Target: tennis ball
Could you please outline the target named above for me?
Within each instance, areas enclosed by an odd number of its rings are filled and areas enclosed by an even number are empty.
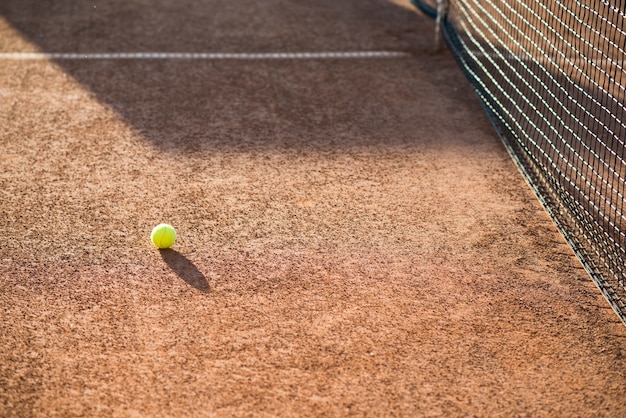
[[[166,249],[172,246],[176,239],[177,235],[175,230],[172,226],[168,224],[163,223],[154,227],[151,233],[150,237],[152,242],[157,248],[162,249]]]

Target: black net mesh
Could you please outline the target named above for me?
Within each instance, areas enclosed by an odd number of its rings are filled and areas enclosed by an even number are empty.
[[[488,0],[444,2],[440,9],[448,11],[442,22],[443,34],[465,73],[473,85],[511,154],[604,295],[622,320],[626,323],[626,198],[626,163],[625,159],[626,121],[625,103],[626,99],[626,9],[624,0],[603,1],[539,0],[506,1]],[[434,17],[439,4],[434,0],[414,0],[414,4],[425,13]]]

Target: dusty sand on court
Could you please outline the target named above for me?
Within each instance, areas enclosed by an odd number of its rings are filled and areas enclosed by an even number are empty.
[[[113,1],[92,11],[67,0],[53,2],[7,1],[0,8],[0,50],[5,51],[91,52],[114,51],[252,51],[407,50],[412,56],[398,59],[270,61],[0,61],[0,232],[0,416],[615,416],[626,415],[626,330],[586,274],[511,162],[465,79],[448,53],[430,54],[432,22],[417,13],[380,0],[303,2],[270,0],[257,4],[230,2]],[[149,243],[150,228],[163,221],[175,225],[180,237],[173,250],[158,252]]]

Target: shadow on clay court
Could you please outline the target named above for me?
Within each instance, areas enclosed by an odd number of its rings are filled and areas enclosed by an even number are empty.
[[[176,250],[170,249],[160,250],[161,256],[168,266],[173,271],[184,281],[191,286],[203,292],[210,292],[210,287],[206,278],[190,260]]]
[[[125,60],[60,60],[55,62],[68,74],[96,95],[99,101],[111,107],[149,142],[163,151],[189,152],[220,149],[281,148],[348,148],[382,141],[373,133],[396,129],[403,121],[412,126],[416,115],[407,93],[414,88],[412,77],[414,61],[408,60],[401,66],[386,60]],[[73,0],[11,0],[0,3],[0,15],[27,40],[45,53],[151,52],[296,52],[307,51],[414,50],[422,38],[430,49],[432,21],[393,3],[371,0],[340,2],[325,0],[286,3],[280,0],[253,2],[154,0],[147,9],[141,0],[115,0],[108,2],[77,2]],[[364,101],[363,91],[378,99]]]

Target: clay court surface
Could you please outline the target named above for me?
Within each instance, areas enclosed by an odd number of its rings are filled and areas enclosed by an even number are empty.
[[[0,52],[98,53],[125,52],[259,52],[404,51],[406,56],[390,58],[302,59],[174,59],[0,60],[0,417],[104,416],[127,417],[258,416],[626,416],[626,328],[606,302],[514,166],[471,89],[449,53],[431,53],[433,22],[400,2],[380,0],[269,0],[253,2],[172,0],[72,1],[6,0],[0,3]],[[164,221],[176,226],[180,237],[172,250],[157,251],[148,240],[152,227]]]

